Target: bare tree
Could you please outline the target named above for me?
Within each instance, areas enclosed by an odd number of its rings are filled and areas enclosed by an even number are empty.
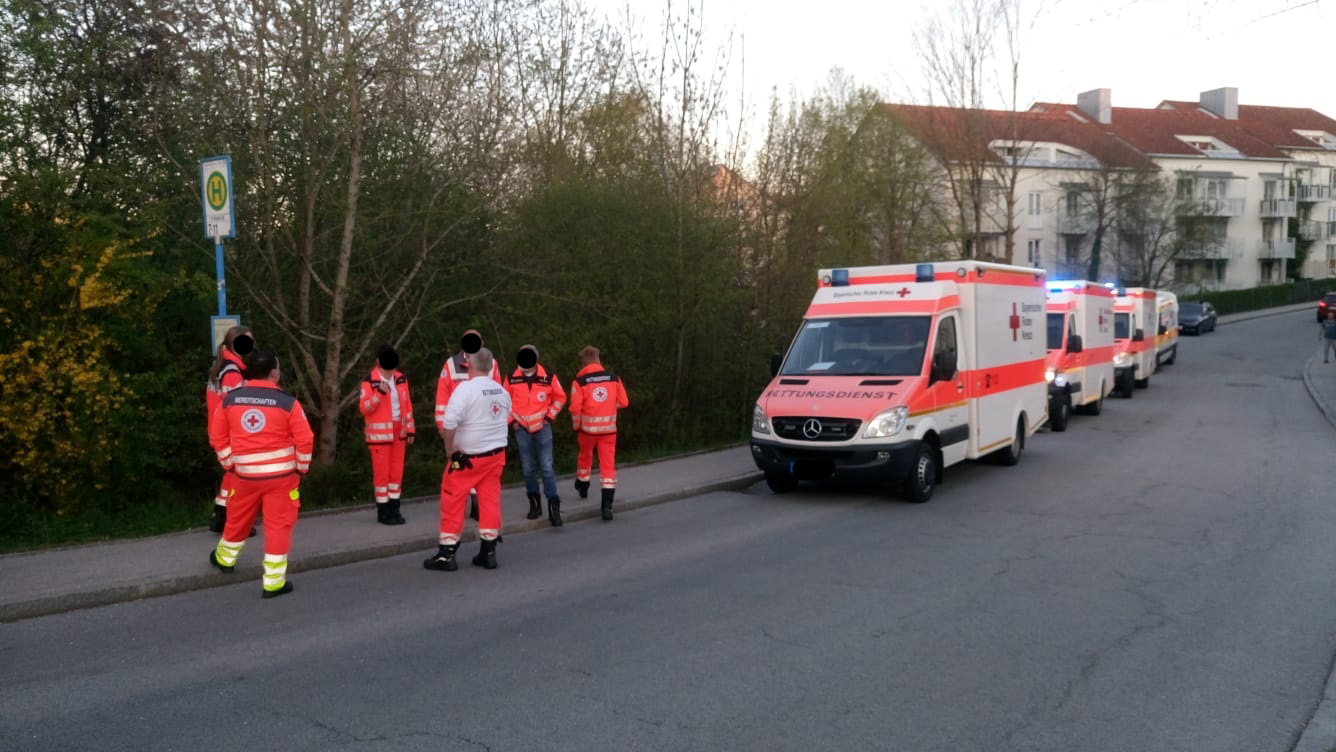
[[[1175,264],[1181,261],[1218,260],[1225,255],[1225,240],[1214,236],[1208,223],[1192,220],[1203,213],[1202,205],[1193,197],[1178,195],[1173,177],[1146,177],[1137,184],[1136,190],[1121,196],[1117,228],[1123,239],[1114,256],[1122,283],[1160,288],[1171,282]]]

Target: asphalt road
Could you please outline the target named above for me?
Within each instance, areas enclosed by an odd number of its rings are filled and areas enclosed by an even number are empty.
[[[1100,417],[1074,416],[1067,432],[1033,436],[1016,468],[974,464],[952,469],[931,503],[907,505],[873,489],[814,486],[777,498],[759,485],[743,493],[719,493],[619,515],[611,525],[594,521],[506,538],[496,572],[463,565],[456,574],[423,571],[416,555],[299,574],[293,596],[262,602],[251,583],[0,625],[0,746],[7,750],[808,750],[1289,751],[1320,700],[1336,651],[1336,509],[1331,495],[1333,431],[1304,391],[1299,370],[1316,342],[1308,312],[1237,323],[1181,344],[1179,360],[1130,400],[1110,399]]]

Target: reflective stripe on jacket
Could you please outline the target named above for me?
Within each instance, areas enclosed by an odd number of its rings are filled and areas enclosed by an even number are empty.
[[[217,381],[210,380],[206,382],[206,414],[211,416],[214,411],[218,407],[226,393],[242,385],[244,381],[242,373],[243,363],[242,359],[230,351],[224,351],[223,355],[225,362],[219,371]]]
[[[358,406],[365,422],[365,443],[388,443],[398,440],[403,440],[416,432],[406,376],[398,370],[386,373],[375,367],[361,384]],[[400,417],[396,422],[393,415],[393,401],[390,394],[381,394],[376,388],[377,384],[383,384],[385,380],[392,381],[398,397]]]
[[[538,364],[533,373],[527,375],[519,368],[506,378],[504,385],[511,398],[511,421],[518,423],[526,432],[533,433],[542,429],[545,420],[553,420],[565,405],[566,394],[557,377]]]
[[[267,478],[308,472],[312,457],[313,435],[302,407],[294,396],[281,390],[271,381],[255,380],[227,393],[216,411],[210,417],[210,441],[223,467],[234,471],[240,478]]]
[[[469,376],[467,355],[461,351],[447,359],[441,371],[438,381],[435,404],[434,420],[439,431],[444,431],[445,409],[451,394],[457,385],[468,380]],[[491,378],[500,384],[501,380],[498,366],[494,360]]]
[[[622,381],[597,362],[586,366],[579,371],[572,383],[570,405],[573,427],[578,431],[593,434],[615,433],[617,429],[616,423],[617,409],[628,407],[629,403]]]

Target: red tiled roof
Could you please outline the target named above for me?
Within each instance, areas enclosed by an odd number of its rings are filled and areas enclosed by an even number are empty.
[[[972,110],[935,106],[884,104],[883,108],[888,112],[923,145],[952,160],[977,159],[998,163],[1002,161],[987,145],[994,140],[1042,141],[1064,144],[1082,150],[1107,166],[1148,169],[1156,166],[1151,160],[1089,119],[1073,117],[1057,106],[1014,113],[996,110]]]
[[[1296,149],[1319,149],[1323,148],[1307,138],[1296,133],[1295,129],[1321,131],[1336,135],[1336,120],[1310,108],[1294,108],[1248,105],[1239,105],[1239,121],[1242,126],[1258,137],[1277,147]]]
[[[1240,121],[1221,119],[1204,111],[1195,103],[1166,100],[1156,109],[1111,107],[1111,123],[1102,125],[1096,125],[1143,153],[1199,157],[1203,154],[1176,136],[1210,136],[1237,150],[1244,157],[1279,159],[1287,159],[1288,155],[1244,127]],[[1074,105],[1062,104],[1042,104],[1035,107],[1042,107],[1046,112],[1065,111],[1090,119]]]

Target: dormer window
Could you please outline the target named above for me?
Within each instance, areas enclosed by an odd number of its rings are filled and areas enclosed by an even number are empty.
[[[1320,147],[1327,149],[1336,150],[1336,136],[1325,131],[1295,129],[1295,133],[1313,142]]]
[[[1176,135],[1177,139],[1207,156],[1225,156],[1232,157],[1240,155],[1238,150],[1224,142],[1214,137],[1197,135]]]

